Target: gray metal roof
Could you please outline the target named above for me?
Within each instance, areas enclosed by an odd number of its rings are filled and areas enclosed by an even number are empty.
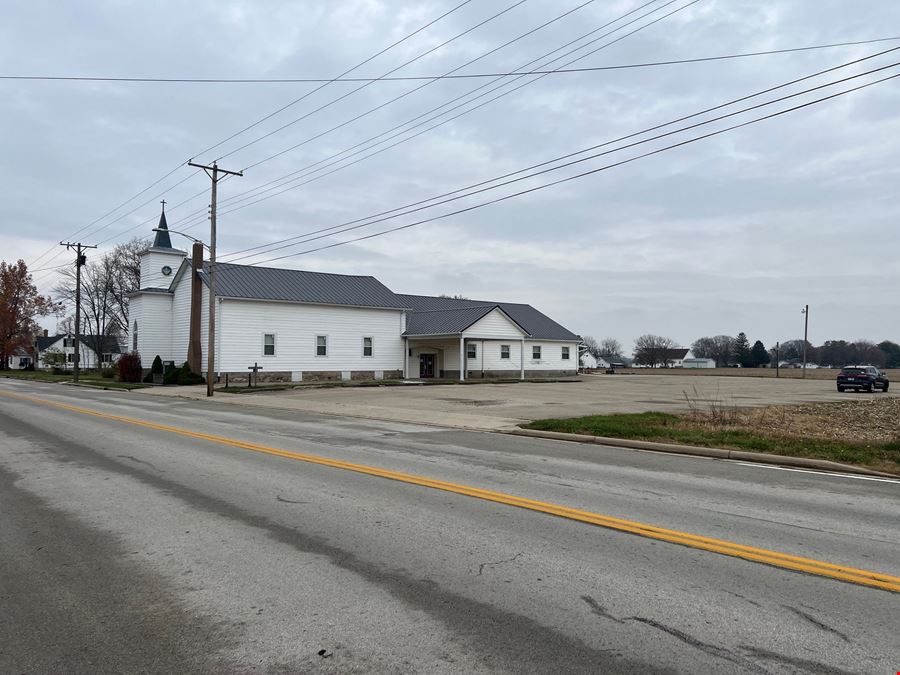
[[[98,341],[98,337],[94,335],[81,335],[81,344],[93,350],[95,345],[100,344],[104,353],[121,353],[122,349],[118,338],[114,336],[103,336]],[[71,334],[59,334],[52,336],[38,336],[35,341],[39,352],[45,351],[56,342],[64,338],[70,338],[75,337]]]
[[[497,306],[534,339],[580,341],[580,337],[554,321],[530,305],[524,304],[486,301],[440,297],[399,294],[397,296],[404,306],[409,307],[412,311],[407,321],[408,333],[412,332],[410,327],[417,327],[416,318],[420,313],[442,310],[458,310],[480,308],[487,308],[483,315]],[[417,330],[417,334],[425,334]]]
[[[474,306],[457,309],[443,309],[427,311],[412,312],[408,315],[405,335],[452,335],[461,333],[474,323],[493,310],[495,306],[487,305]]]
[[[275,268],[269,268],[223,263],[216,263],[216,295],[222,297],[332,305],[402,309],[406,308],[401,299],[374,277],[345,275]],[[208,262],[204,262],[201,278],[208,286]]]

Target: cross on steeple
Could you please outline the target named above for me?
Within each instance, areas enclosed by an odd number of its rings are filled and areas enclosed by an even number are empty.
[[[162,209],[156,234],[153,245],[154,248],[172,248],[170,237],[168,231],[165,210],[166,200],[161,200]]]

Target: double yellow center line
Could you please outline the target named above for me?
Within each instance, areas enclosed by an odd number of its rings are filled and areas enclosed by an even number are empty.
[[[0,390],[0,395],[104,419],[280,457],[397,481],[408,484],[426,487],[551,515],[593,525],[768,565],[894,592],[900,592],[900,577],[875,572],[792,555],[642,523],[494,491],[305,453],[294,452],[259,444],[146,421]]]

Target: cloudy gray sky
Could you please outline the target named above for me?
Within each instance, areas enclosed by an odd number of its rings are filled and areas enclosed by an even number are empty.
[[[900,78],[822,104],[508,201],[365,241],[266,264],[376,276],[395,291],[530,302],[578,333],[616,337],[628,346],[641,333],[665,334],[686,345],[701,335],[743,332],[768,344],[802,335],[802,305],[811,305],[810,341],[859,338],[900,340],[900,235],[898,198]],[[361,85],[333,83],[210,152],[199,153],[320,85],[0,81],[0,258],[26,260],[36,271],[66,261],[52,245],[69,236],[105,246],[151,233],[164,192],[171,226],[204,238],[208,179],[185,166],[110,216],[90,224],[193,156],[237,170],[302,143],[220,185],[219,251],[226,253],[345,223],[488,179],[681,117],[759,90],[900,45],[900,41],[716,62],[523,78],[489,96],[535,81],[470,113],[331,175],[306,168],[482,86],[491,80],[440,80],[334,131],[329,130],[424,83],[377,82],[316,113],[311,112]],[[459,4],[461,0],[394,0],[133,2],[118,0],[71,3],[4,3],[0,32],[0,74],[177,78],[320,78],[338,75]],[[573,64],[582,67],[712,56],[900,35],[900,4],[891,0],[702,0]],[[580,5],[585,0],[526,0],[501,16],[398,71],[396,75],[441,75]],[[512,71],[638,7],[647,0],[598,0],[458,72]],[[247,260],[257,262],[409,223],[627,158],[726,125],[725,121],[426,211]],[[514,4],[514,0],[475,0],[352,73],[376,78]],[[567,52],[652,10],[656,12],[548,67],[558,66],[686,4],[658,0],[630,17],[572,45]],[[253,204],[233,201],[239,194],[293,172],[316,180]],[[900,50],[782,91],[788,93],[900,61]],[[293,125],[243,149],[233,150],[305,115]],[[53,287],[54,271],[36,273],[41,289]],[[819,96],[875,79],[871,75],[822,92]],[[473,107],[488,96],[431,123]]]

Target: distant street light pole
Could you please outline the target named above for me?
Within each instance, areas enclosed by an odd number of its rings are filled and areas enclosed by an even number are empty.
[[[207,387],[207,396],[212,397],[214,393],[215,343],[215,285],[216,263],[216,223],[217,185],[220,173],[228,175],[243,176],[242,171],[236,172],[220,169],[215,161],[211,166],[188,162],[189,166],[203,169],[211,179],[210,224],[211,222],[209,249],[210,253],[209,268],[209,302],[208,317],[209,321],[208,338]]]
[[[803,356],[802,377],[805,378],[807,363],[807,349],[808,329],[809,307],[808,303],[802,311],[800,312],[804,314],[804,331]]]
[[[171,229],[153,228],[152,231],[155,232],[164,232],[177,234],[185,237],[195,243],[198,243],[202,246],[208,250],[210,248],[199,239],[185,233]]]

